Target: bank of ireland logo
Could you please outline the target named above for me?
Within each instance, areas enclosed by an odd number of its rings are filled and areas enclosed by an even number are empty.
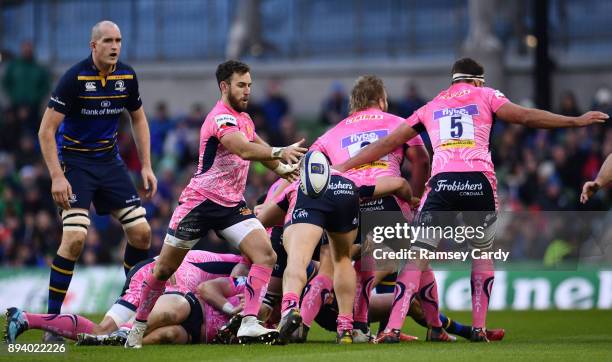
[[[126,90],[126,88],[123,80],[117,80],[115,83],[115,90],[118,91],[122,92]]]
[[[109,100],[103,100],[101,103],[101,107],[107,108],[108,107],[112,104],[111,103]]]

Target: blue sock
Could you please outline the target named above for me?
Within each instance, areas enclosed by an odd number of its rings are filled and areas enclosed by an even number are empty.
[[[440,313],[439,317],[443,327],[447,332],[453,334],[461,336],[461,337],[469,339],[471,336],[471,326],[465,326],[457,322],[452,320],[444,315],[445,314]]]
[[[127,243],[124,256],[124,271],[127,276],[131,268],[138,263],[148,258],[149,253],[149,249],[142,249],[136,248],[128,243]]]
[[[60,314],[62,305],[71,281],[73,273],[75,262],[62,257],[58,255],[55,255],[51,266],[49,288],[48,311],[49,314]]]

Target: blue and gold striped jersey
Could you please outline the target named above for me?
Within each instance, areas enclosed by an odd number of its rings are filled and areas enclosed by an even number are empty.
[[[68,158],[105,159],[109,157],[118,157],[117,136],[118,125],[120,114],[126,109],[131,112],[139,109],[142,104],[140,98],[137,78],[135,72],[129,65],[118,62],[113,70],[105,77],[97,69],[91,56],[80,62],[68,70],[60,80],[51,97],[48,106],[65,115],[56,136],[58,151],[61,160]]]

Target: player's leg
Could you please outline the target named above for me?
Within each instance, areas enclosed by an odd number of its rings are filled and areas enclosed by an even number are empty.
[[[154,329],[143,338],[143,344],[148,345],[171,344],[186,344],[190,343],[190,339],[189,335],[183,326],[179,325],[171,325],[169,326],[165,326]]]
[[[129,334],[126,344],[126,348],[140,348],[146,328],[149,315],[164,290],[166,282],[179,267],[187,253],[208,230],[205,226],[204,220],[205,214],[202,209],[202,203],[194,203],[186,202],[179,205],[175,210],[171,219],[168,231],[160,254],[156,261],[152,273],[147,276],[143,283],[140,296],[134,324]]]
[[[232,318],[226,327],[228,334],[232,333],[236,326],[241,325],[236,333],[239,340],[245,343],[258,342],[270,342],[277,334],[276,330],[264,328],[257,320],[261,305],[269,284],[273,268],[276,262],[276,254],[272,247],[270,239],[263,226],[254,216],[244,202],[234,207],[223,210],[228,215],[217,222],[215,227],[223,237],[238,248],[242,254],[251,260],[252,264],[247,277],[245,287],[247,291],[245,295],[244,309],[240,314]]]
[[[15,343],[16,338],[21,334],[27,330],[33,329],[44,330],[69,339],[76,340],[77,334],[82,333],[93,333],[101,330],[100,326],[86,318],[75,314],[44,314],[28,313],[17,308],[11,307],[6,312],[6,322],[4,339],[6,343]]]
[[[307,282],[307,276],[306,269],[312,258],[313,253],[323,234],[323,229],[319,226],[315,224],[305,223],[295,223],[286,227],[284,234],[284,245],[287,252],[287,265],[283,277],[283,296],[281,304],[281,321],[279,327],[279,344],[287,344],[291,335],[302,323],[302,318],[299,309],[300,296]]]
[[[60,210],[60,216],[62,220],[62,239],[56,255],[51,264],[49,288],[48,309],[48,314],[60,314],[62,305],[71,281],[75,264],[83,249],[89,225],[90,225],[89,210],[95,191],[98,185],[96,179],[89,170],[71,165],[64,165],[64,174],[71,186],[73,193],[70,197],[70,210]],[[46,332],[45,341],[50,337]]]
[[[151,331],[166,326],[177,325],[183,322],[188,317],[191,310],[191,307],[187,299],[180,293],[179,294],[173,293],[169,293],[161,296],[157,301],[149,317],[147,330],[145,333],[145,337]]]
[[[100,182],[100,187],[95,193],[93,201],[98,214],[110,213],[122,226],[128,240],[124,255],[124,269],[126,276],[132,266],[139,262],[148,258],[151,236],[151,230],[145,217],[146,211],[142,206],[136,189],[123,162],[117,161],[108,166],[109,167],[99,174]]]
[[[332,260],[333,262],[334,289],[338,303],[339,312],[337,320],[337,343],[345,343],[352,342],[353,318],[353,306],[355,297],[356,275],[351,262],[351,248],[357,235],[357,227],[356,229],[346,232],[327,232],[330,240]]]
[[[149,225],[145,218],[146,211],[141,206],[135,209],[128,208],[115,211],[113,214],[121,223],[127,238],[127,242],[124,257],[124,269],[126,276],[130,269],[139,262],[148,258],[151,238],[151,230]]]
[[[470,248],[484,251],[491,250],[495,236],[497,222],[497,206],[495,188],[495,177],[489,178],[484,174],[479,172],[462,173],[471,184],[479,184],[483,185],[481,196],[471,197],[462,199],[461,210],[475,210],[463,212],[463,217],[467,225],[484,230],[482,237],[478,237],[468,240]],[[471,341],[476,342],[488,342],[486,330],[486,319],[489,301],[494,281],[494,264],[492,259],[473,259],[471,276],[472,308],[472,321],[473,327]]]
[[[327,242],[321,246],[319,259],[320,261],[319,271],[315,277],[308,283],[304,289],[304,294],[301,303],[301,308],[302,322],[307,330],[309,329],[318,313],[328,294],[332,292],[333,286],[333,263],[331,257],[330,245]]]

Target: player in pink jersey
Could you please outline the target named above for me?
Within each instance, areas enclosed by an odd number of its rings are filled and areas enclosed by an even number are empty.
[[[588,112],[578,117],[566,117],[541,110],[522,107],[512,103],[500,92],[484,86],[484,68],[471,58],[462,58],[452,66],[452,85],[418,110],[390,135],[365,148],[357,155],[337,168],[344,171],[376,160],[391,152],[424,129],[428,132],[434,148],[432,176],[428,182],[426,195],[421,201],[419,222],[428,225],[441,224],[434,212],[447,211],[474,211],[464,215],[468,222],[485,228],[484,237],[470,241],[470,248],[487,249],[492,246],[497,206],[495,176],[489,149],[489,138],[494,115],[505,121],[538,128],[553,128],[578,127],[604,122],[609,116],[600,112]],[[395,292],[396,297],[388,325],[380,342],[398,342],[398,337],[411,299],[420,287],[429,297],[425,311],[429,322],[428,341],[449,341],[448,336],[442,330],[438,316],[437,291],[433,280],[424,281],[421,274],[429,268],[427,260],[418,259],[407,262],[398,276]],[[490,293],[493,283],[493,262],[489,259],[479,259],[472,262],[472,289],[473,341],[487,341],[485,323]],[[435,250],[440,239],[418,239],[412,246],[416,249]]]
[[[366,75],[358,78],[351,91],[350,102],[351,114],[323,135],[310,148],[317,149],[328,155],[332,165],[343,163],[371,143],[387,135],[404,122],[403,118],[387,113],[388,105],[386,91],[382,79],[373,75]],[[419,198],[422,194],[429,171],[429,156],[421,137],[415,137],[380,159],[358,168],[354,174],[360,179],[359,183],[373,185],[360,187],[360,196],[371,196],[377,178],[386,176],[397,177],[401,176],[401,166],[405,158],[411,162],[411,184]],[[354,323],[353,338],[354,342],[367,342],[369,338],[367,307],[371,291],[377,282],[375,277],[374,266],[370,256],[355,261],[354,267],[357,274],[357,283],[354,313]],[[303,321],[308,328],[321,305],[318,290],[331,288],[331,262],[328,248],[325,244],[321,249],[321,267],[319,273],[307,288],[302,308]],[[360,213],[374,211],[402,211],[408,220],[412,220],[410,204],[394,196],[363,200],[360,204]],[[355,244],[361,244],[361,233],[359,233]]]
[[[152,314],[149,326],[151,330],[171,325],[176,325],[183,328],[187,337],[191,340],[199,342],[199,327],[201,323],[197,323],[197,312],[200,308],[195,294],[199,284],[217,278],[232,275],[247,275],[250,262],[241,256],[232,254],[220,254],[200,250],[189,252],[173,277],[166,284],[165,295],[160,298]],[[150,274],[154,266],[154,259],[149,259],[139,263],[129,271],[125,285],[117,302],[110,308],[101,322],[97,324],[81,316],[70,314],[38,314],[24,312],[16,308],[9,308],[5,337],[11,344],[18,335],[29,329],[40,329],[53,332],[71,339],[78,339],[80,344],[99,344],[103,341],[98,336],[112,333],[133,318],[140,303],[140,294],[143,280]]]
[[[207,116],[202,126],[200,134],[200,156],[197,171],[179,198],[179,205],[173,214],[160,256],[151,275],[145,280],[140,305],[137,312],[136,320],[126,343],[126,348],[139,348],[146,328],[146,320],[157,299],[162,293],[165,283],[178,267],[188,251],[211,229],[218,232],[253,262],[247,281],[247,291],[244,311],[231,321],[231,328],[236,329],[239,338],[265,341],[275,336],[276,331],[265,328],[258,323],[256,316],[267,288],[276,257],[264,228],[246,205],[243,195],[250,161],[257,160],[281,176],[290,179],[296,177],[297,161],[307,150],[299,146],[302,141],[287,147],[270,147],[255,134],[253,122],[245,111],[250,97],[251,77],[248,65],[231,60],[218,65],[216,76],[221,93],[221,99]]]

